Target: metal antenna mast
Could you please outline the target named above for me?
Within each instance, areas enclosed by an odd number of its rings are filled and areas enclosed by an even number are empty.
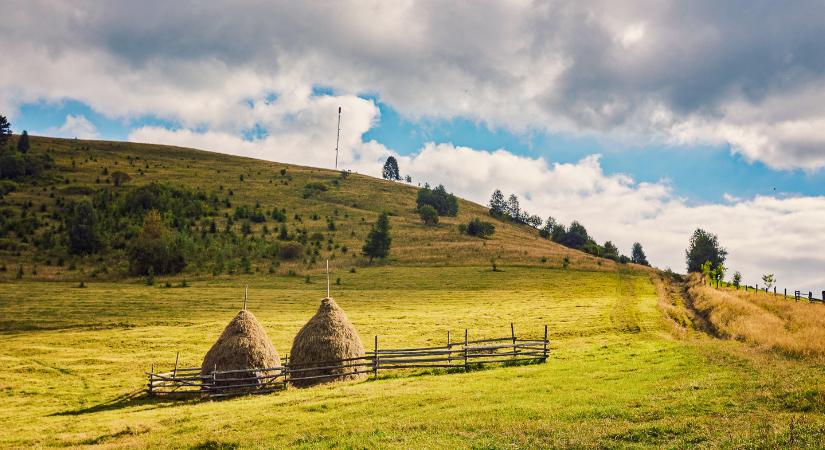
[[[339,143],[340,133],[341,129],[340,128],[341,113],[342,109],[339,105],[338,112],[338,123],[336,139],[336,145],[335,152],[336,150],[335,164],[335,168],[337,171],[338,163]]]

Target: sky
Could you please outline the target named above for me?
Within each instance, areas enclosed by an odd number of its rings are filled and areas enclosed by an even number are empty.
[[[4,2],[0,38],[5,57],[0,75],[0,113],[8,117],[17,133],[169,144],[324,168],[333,166],[337,112],[341,106],[341,167],[376,176],[389,155],[415,183],[441,184],[461,196],[485,205],[494,189],[516,194],[527,211],[565,223],[579,219],[598,242],[612,240],[627,254],[635,240],[642,243],[653,265],[685,271],[685,247],[697,226],[715,233],[729,252],[727,266],[753,285],[765,274],[775,273],[780,287],[818,291],[825,289],[825,55],[825,5],[821,2],[719,1],[513,1],[279,2],[235,1],[127,2],[11,0]]]

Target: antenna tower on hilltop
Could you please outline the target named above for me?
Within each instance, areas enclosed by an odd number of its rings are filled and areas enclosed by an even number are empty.
[[[339,105],[338,112],[338,123],[336,139],[336,146],[335,150],[336,154],[335,161],[335,168],[337,171],[338,165],[339,142],[341,129],[340,127],[341,113],[342,109]]]

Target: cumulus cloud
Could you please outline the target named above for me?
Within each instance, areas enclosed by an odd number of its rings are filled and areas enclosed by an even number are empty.
[[[249,127],[242,100],[324,84],[344,94],[374,93],[408,118],[467,117],[512,130],[541,129],[554,132],[585,133],[616,140],[660,140],[665,142],[730,144],[733,151],[775,168],[816,170],[825,166],[823,124],[825,120],[825,58],[821,58],[825,4],[814,1],[783,3],[765,1],[621,2],[411,2],[357,2],[336,4],[334,15],[326,4],[249,1],[192,5],[157,1],[137,4],[82,1],[60,3],[17,0],[3,8],[8,17],[0,24],[0,40],[11,64],[0,73],[0,105],[5,108],[40,99],[75,98],[112,117],[155,114],[189,127]]]
[[[109,118],[159,117],[175,124],[170,128],[148,126],[132,130],[129,140],[190,146],[272,160],[331,167],[334,157],[334,122],[338,104],[344,106],[341,164],[350,169],[376,174],[382,160],[394,151],[361,138],[380,117],[375,103],[358,95],[373,94],[409,119],[462,117],[518,132],[532,130],[592,135],[610,141],[729,144],[733,151],[775,168],[817,170],[825,167],[825,62],[822,55],[824,3],[812,1],[784,3],[766,1],[556,2],[386,2],[378,1],[338,2],[332,14],[328,4],[260,1],[189,3],[13,0],[4,6],[0,34],[6,64],[0,74],[0,108],[13,117],[19,104],[75,98]],[[490,152],[433,142],[411,155],[397,155],[403,172],[421,181],[442,182],[461,195],[484,204],[494,188],[518,194],[528,211],[564,221],[580,219],[599,240],[611,239],[627,252],[633,240],[641,240],[655,263],[680,269],[689,234],[698,225],[717,233],[731,251],[730,264],[754,283],[762,272],[776,271],[782,285],[822,287],[823,244],[809,238],[823,236],[823,197],[727,199],[724,204],[692,205],[675,195],[667,182],[639,183],[624,174],[604,174],[597,154],[568,165],[515,155],[503,149]],[[96,132],[86,118],[70,116],[55,134],[94,137]],[[334,96],[312,96],[317,85],[333,88]]]
[[[47,129],[43,134],[61,137],[84,139],[97,139],[99,136],[96,126],[83,115],[72,115],[70,114],[66,116],[65,121],[60,127]]]
[[[721,241],[730,251],[728,266],[743,273],[748,284],[760,283],[760,275],[768,272],[777,274],[781,286],[813,290],[825,285],[825,275],[819,269],[825,265],[825,242],[809,238],[822,235],[825,218],[825,197],[759,197],[744,199],[727,196],[725,204],[692,205],[676,195],[666,182],[640,183],[623,174],[606,174],[602,169],[599,155],[591,155],[575,163],[549,163],[543,159],[515,155],[505,150],[489,152],[466,147],[429,143],[412,155],[398,155],[377,142],[362,142],[359,135],[368,129],[370,120],[363,119],[351,129],[359,138],[347,137],[340,167],[376,176],[387,156],[396,155],[403,174],[409,173],[416,182],[442,183],[458,195],[485,204],[494,189],[519,195],[523,208],[544,218],[551,216],[565,225],[576,219],[587,226],[589,232],[601,242],[612,240],[626,254],[636,240],[642,242],[651,261],[661,268],[670,267],[677,271],[685,270],[684,252],[693,229],[700,227],[718,234]],[[318,136],[316,140],[290,137],[291,131],[247,141],[233,134],[145,127],[134,131],[129,140],[189,146],[238,155],[332,168],[333,158],[329,136]]]

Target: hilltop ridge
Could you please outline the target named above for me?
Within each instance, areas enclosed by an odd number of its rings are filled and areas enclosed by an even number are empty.
[[[233,239],[206,243],[198,258],[188,263],[182,274],[189,276],[247,273],[271,273],[294,275],[317,272],[325,258],[338,266],[355,267],[368,264],[361,254],[362,243],[380,211],[389,212],[393,239],[390,257],[376,264],[413,265],[490,265],[493,258],[501,265],[527,265],[589,269],[615,269],[615,262],[585,254],[539,237],[536,229],[491,218],[486,207],[460,198],[457,217],[442,217],[437,226],[424,226],[415,209],[417,186],[354,173],[259,160],[213,152],[162,145],[52,138],[31,136],[31,154],[47,155],[53,166],[38,177],[25,178],[6,187],[9,191],[0,200],[0,256],[4,269],[0,277],[8,279],[20,276],[27,279],[50,279],[119,278],[130,274],[126,258],[128,241],[140,231],[124,232],[125,240],[100,243],[100,249],[88,255],[72,255],[65,238],[66,205],[103,195],[116,200],[127,192],[151,185],[170,186],[170,197],[191,195],[202,199],[207,211],[185,224],[167,217],[176,227],[185,228],[194,238],[231,231]],[[458,225],[479,217],[495,224],[496,233],[487,240],[460,233]],[[301,239],[299,257],[284,258],[277,253],[284,243]],[[277,236],[281,227],[285,227],[289,237]]]

